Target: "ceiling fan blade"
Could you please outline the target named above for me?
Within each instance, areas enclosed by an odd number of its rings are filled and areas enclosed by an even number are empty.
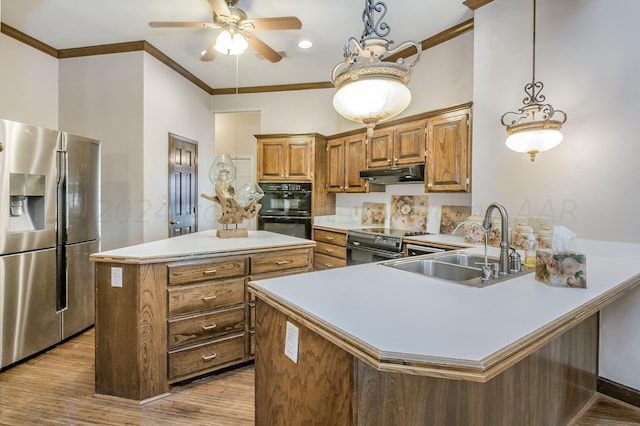
[[[271,62],[276,63],[282,59],[282,55],[280,54],[265,43],[254,35],[244,33],[250,47],[255,51]]]
[[[152,21],[147,24],[151,27],[156,28],[219,28],[216,24],[209,22],[176,22],[166,21],[164,22]]]
[[[227,4],[227,0],[208,0],[208,2],[213,12],[217,15],[223,16],[227,16],[231,15],[231,12]]]
[[[248,19],[243,21],[243,23],[250,23],[255,30],[277,30],[300,29],[302,28],[302,23],[298,18],[293,16],[287,17],[262,18],[252,19]]]
[[[216,42],[215,36],[209,45],[206,50],[201,53],[201,61],[205,61],[206,62],[211,61],[215,59],[215,53],[214,46]]]

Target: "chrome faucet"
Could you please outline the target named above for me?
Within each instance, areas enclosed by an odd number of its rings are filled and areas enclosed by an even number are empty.
[[[483,227],[486,235],[491,226],[491,214],[494,209],[498,210],[501,216],[501,224],[502,228],[501,233],[500,254],[499,263],[499,272],[501,275],[505,275],[509,274],[509,253],[508,230],[508,217],[506,209],[502,204],[494,202],[487,207],[483,223]]]

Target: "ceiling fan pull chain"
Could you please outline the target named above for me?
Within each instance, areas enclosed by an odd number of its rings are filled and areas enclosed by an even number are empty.
[[[239,92],[239,55],[236,55],[236,76],[235,74],[236,82],[236,96]]]

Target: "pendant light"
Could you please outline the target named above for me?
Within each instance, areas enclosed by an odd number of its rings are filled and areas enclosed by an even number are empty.
[[[523,88],[527,96],[523,100],[524,105],[516,112],[507,112],[501,117],[501,122],[506,128],[508,135],[505,146],[515,151],[529,154],[531,161],[534,161],[537,154],[555,147],[562,141],[563,136],[560,131],[568,116],[563,111],[554,109],[551,104],[545,103],[546,97],[542,95],[543,83],[535,80],[535,67],[536,63],[535,50],[536,22],[536,0],[533,0],[533,55],[532,80]]]
[[[404,42],[394,49],[390,50],[392,42],[384,39],[390,32],[390,25],[380,21],[387,11],[387,6],[383,1],[365,0],[365,7],[362,17],[364,28],[360,41],[350,36],[344,47],[344,61],[336,65],[332,71],[331,80],[337,90],[332,102],[336,111],[346,118],[366,125],[368,135],[372,134],[376,123],[394,117],[406,109],[411,100],[411,93],[406,86],[410,80],[412,69],[420,59],[422,50],[418,43],[411,41]],[[388,57],[411,46],[415,47],[418,55],[410,65],[406,65],[403,57],[394,62],[383,62],[384,58]],[[374,16],[375,12],[381,14],[377,21]]]

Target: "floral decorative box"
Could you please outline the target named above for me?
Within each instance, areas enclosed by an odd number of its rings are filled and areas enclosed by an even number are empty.
[[[581,288],[586,288],[586,255],[581,253],[566,251],[561,252],[548,249],[538,249],[536,252],[536,260],[535,279],[551,286],[559,286]]]

